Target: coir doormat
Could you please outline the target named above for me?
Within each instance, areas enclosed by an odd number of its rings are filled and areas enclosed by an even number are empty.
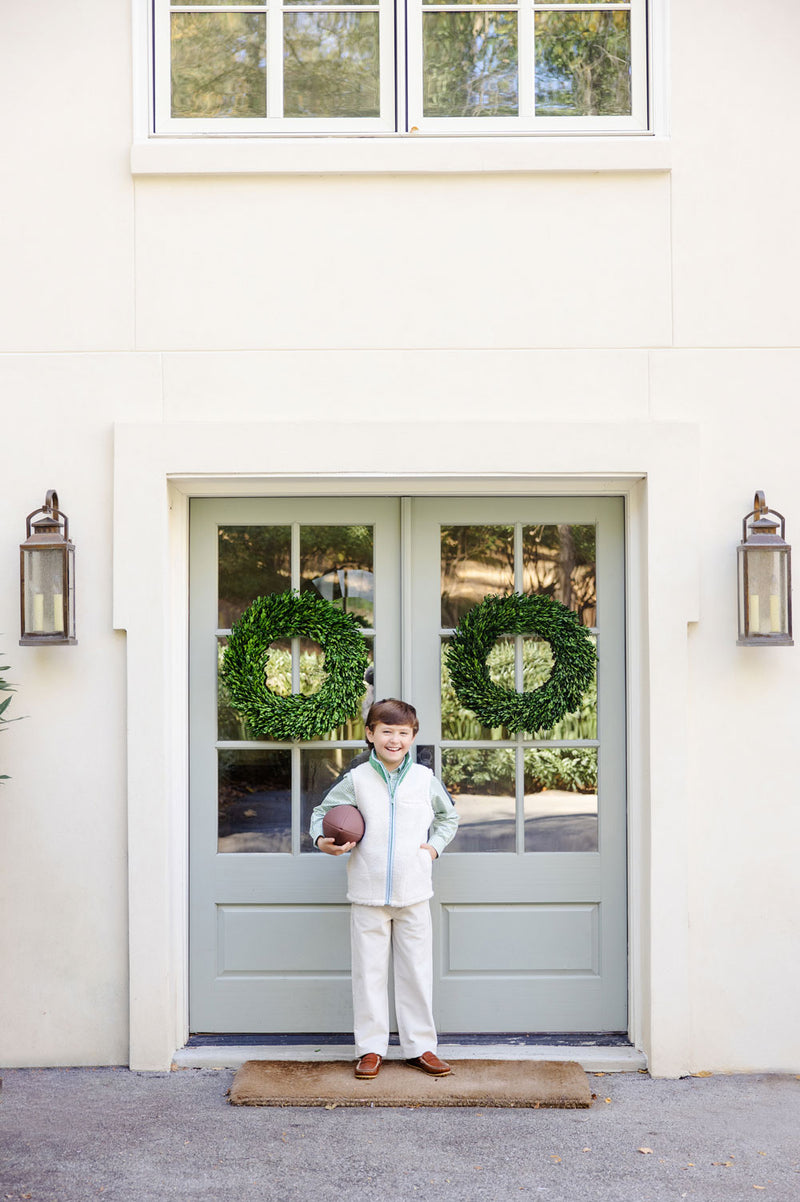
[[[377,1079],[365,1081],[354,1078],[354,1061],[312,1062],[249,1060],[236,1073],[230,1092],[231,1104],[249,1106],[351,1106],[410,1107],[589,1108],[593,1099],[587,1076],[578,1063],[567,1061],[519,1061],[473,1060],[451,1061],[452,1073],[445,1077],[433,1078],[401,1061],[385,1061]]]

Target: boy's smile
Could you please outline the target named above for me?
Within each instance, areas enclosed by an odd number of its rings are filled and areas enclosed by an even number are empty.
[[[372,744],[379,759],[388,770],[393,771],[401,765],[415,738],[415,733],[412,727],[408,725],[389,725],[379,722],[371,729],[367,727],[366,734],[367,738]]]

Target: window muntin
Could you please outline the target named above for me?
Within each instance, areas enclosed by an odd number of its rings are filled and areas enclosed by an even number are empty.
[[[429,0],[268,0],[224,4],[201,0],[188,4],[154,0],[155,132],[231,135],[348,133],[353,134],[417,133],[468,134],[647,132],[647,0],[560,0],[556,3]]]

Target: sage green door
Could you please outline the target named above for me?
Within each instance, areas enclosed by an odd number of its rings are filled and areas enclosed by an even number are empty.
[[[459,834],[435,867],[435,1009],[440,1032],[577,1031],[624,1030],[627,1025],[623,525],[622,502],[612,498],[366,498],[197,500],[191,510],[190,605],[191,812],[190,817],[190,1025],[193,1032],[347,1032],[351,1027],[348,909],[343,861],[314,853],[307,835],[309,812],[351,759],[363,750],[363,712],[371,697],[404,695],[417,706],[421,724],[416,753],[442,776],[462,816]],[[256,596],[293,588],[313,591],[355,616],[372,659],[363,710],[352,721],[311,741],[288,743],[257,737],[235,711],[218,680],[218,666],[231,625]],[[587,691],[581,710],[550,731],[519,734],[485,727],[457,701],[441,653],[459,618],[485,595],[513,590],[542,592],[573,607],[598,643],[598,684]],[[305,640],[277,640],[266,668],[268,685],[279,693],[313,692],[324,677],[324,655]],[[491,676],[511,689],[533,689],[548,673],[548,646],[528,636],[498,640],[489,660]]]

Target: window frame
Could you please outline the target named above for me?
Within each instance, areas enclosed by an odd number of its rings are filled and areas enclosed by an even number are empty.
[[[469,5],[450,0],[433,5],[424,0],[376,0],[365,9],[380,12],[380,116],[372,118],[297,118],[278,116],[247,118],[182,118],[169,116],[171,101],[170,23],[173,10],[206,13],[218,11],[241,13],[261,11],[266,13],[268,44],[276,46],[267,83],[270,105],[279,101],[282,83],[281,54],[283,11],[310,7],[329,12],[331,5],[301,5],[259,0],[252,4],[170,4],[170,0],[147,0],[150,21],[151,107],[148,136],[220,138],[310,138],[333,135],[361,138],[380,137],[395,140],[410,137],[512,137],[521,135],[612,136],[651,135],[653,131],[652,110],[652,0],[518,0],[518,4],[476,2]],[[523,93],[533,102],[533,70],[525,70],[524,55],[520,55],[520,114],[508,117],[426,117],[422,111],[422,13],[451,6],[486,11],[516,8],[520,14],[520,45],[524,36],[533,50],[532,32],[535,12],[556,10],[564,12],[630,11],[631,17],[631,114],[627,116],[541,117],[524,110]],[[364,11],[365,5],[336,4],[335,8]]]

